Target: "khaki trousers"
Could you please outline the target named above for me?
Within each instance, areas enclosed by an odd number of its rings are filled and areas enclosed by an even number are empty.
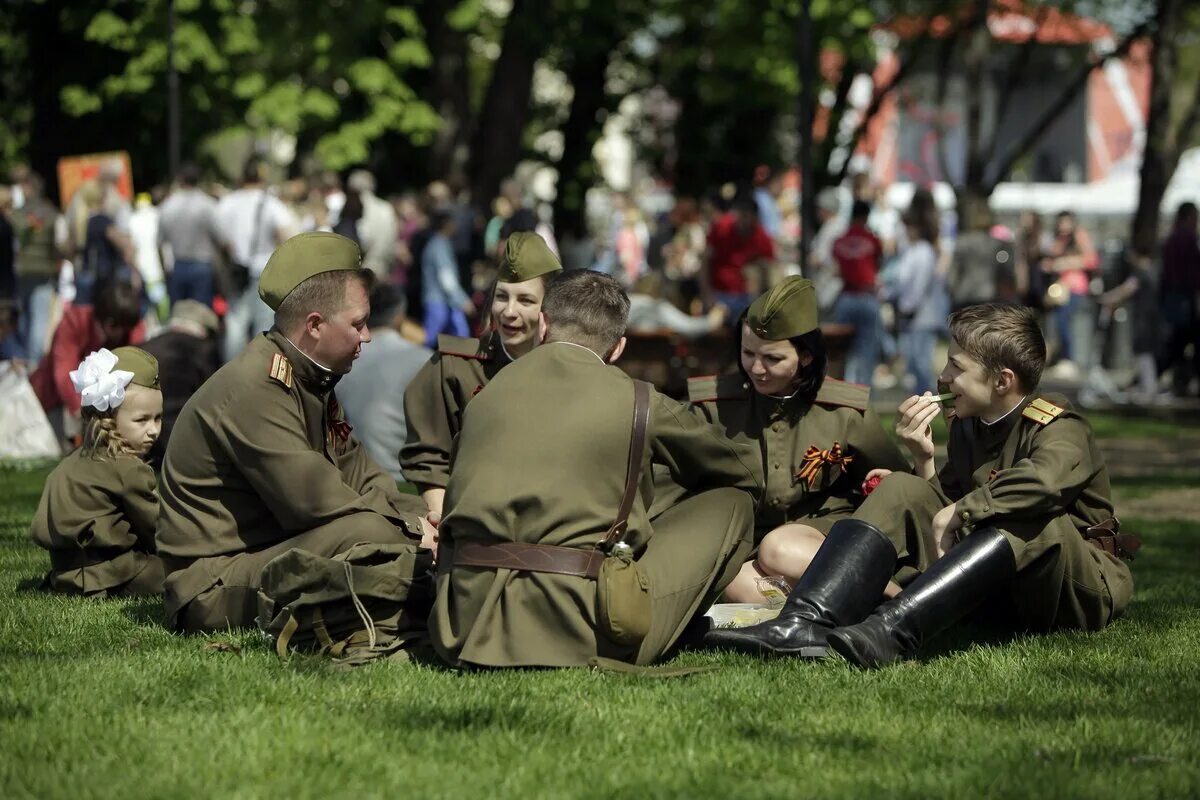
[[[638,561],[649,579],[651,598],[651,626],[636,655],[636,664],[650,664],[660,659],[672,646],[695,615],[706,610],[737,574],[750,552],[754,530],[754,507],[751,495],[738,489],[722,488],[705,491],[678,502],[653,520],[654,533]]]
[[[203,632],[254,626],[257,613],[257,596],[264,567],[273,559],[293,549],[302,549],[321,556],[332,557],[359,543],[398,543],[412,541],[403,532],[382,516],[367,511],[344,517],[292,537],[269,547],[256,551],[196,560],[184,569],[171,573],[166,580],[166,606],[168,626],[186,632]]]

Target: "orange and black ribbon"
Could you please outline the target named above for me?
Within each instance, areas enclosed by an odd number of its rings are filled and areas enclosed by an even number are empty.
[[[344,412],[341,408],[335,396],[331,395],[327,407],[327,423],[331,442],[337,441],[344,442],[349,440],[353,427],[346,421]]]
[[[823,450],[814,445],[810,445],[803,458],[800,470],[795,475],[795,481],[806,481],[810,489],[815,488],[822,472],[827,467],[835,467],[845,474],[847,465],[852,462],[854,457],[843,453],[839,442],[835,441],[830,449]]]

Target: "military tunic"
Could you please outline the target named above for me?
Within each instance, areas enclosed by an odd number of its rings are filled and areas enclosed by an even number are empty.
[[[646,664],[662,656],[692,618],[735,576],[750,546],[753,501],[761,487],[761,464],[752,444],[732,442],[681,404],[653,392],[640,486],[628,520],[629,541],[650,582],[651,629],[638,650],[609,642],[597,626],[595,581],[579,576],[453,565],[455,549],[462,543],[523,542],[593,550],[616,518],[624,488],[634,402],[632,379],[588,350],[568,343],[541,344],[503,372],[468,407],[458,445],[440,530],[437,596],[429,625],[438,654],[450,663],[495,666],[577,666],[599,656]],[[695,495],[668,509],[651,522],[647,510],[653,491],[650,463],[661,464]]]
[[[461,430],[463,413],[468,404],[504,367],[512,362],[502,345],[499,333],[494,331],[481,339],[439,335],[438,350],[413,379],[404,393],[404,407],[408,430],[406,441],[400,452],[400,463],[403,476],[407,481],[423,486],[446,488],[450,474],[450,455],[454,438]]]
[[[689,397],[693,405],[708,420],[723,428],[729,437],[757,444],[765,474],[765,492],[756,513],[756,540],[786,522],[804,522],[825,534],[836,520],[850,516],[861,500],[860,487],[868,472],[877,468],[908,472],[911,467],[870,406],[867,387],[826,378],[812,406],[796,419],[787,400],[758,394],[740,375],[696,378],[689,381]]]
[[[154,533],[160,507],[152,468],[136,456],[100,457],[86,454],[79,448],[63,459],[48,476],[30,531],[33,541],[50,552],[51,568],[45,583],[55,591],[93,596],[142,595],[162,593],[163,567],[155,552]]]
[[[953,502],[963,524],[960,537],[982,526],[999,528],[1013,548],[1018,574],[1009,596],[1022,623],[1037,629],[1064,627],[1098,630],[1123,613],[1132,594],[1132,577],[1125,562],[1089,544],[1081,534],[1086,529],[1114,517],[1108,471],[1088,423],[1060,398],[1028,398],[1005,418],[989,425],[978,418],[951,421],[946,463],[932,482],[905,475],[887,477],[855,515],[886,532],[901,555],[896,580],[905,585],[936,558],[936,545],[930,533],[933,515]]]
[[[221,368],[184,406],[168,444],[162,476],[162,513],[156,533],[157,544],[170,572],[166,582],[166,612],[172,627],[204,629],[252,625],[261,568],[274,557],[296,547],[330,557],[359,542],[399,542],[420,539],[419,498],[399,494],[395,482],[371,458],[351,434],[333,390],[339,376],[323,369],[293,346],[277,329],[256,338],[238,358]]]

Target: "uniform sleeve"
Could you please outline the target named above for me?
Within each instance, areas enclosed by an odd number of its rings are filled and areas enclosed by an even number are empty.
[[[405,523],[395,512],[386,494],[373,486],[360,493],[346,482],[339,467],[311,448],[303,434],[305,427],[298,404],[292,395],[280,389],[254,397],[259,413],[249,414],[226,413],[221,418],[231,458],[270,512],[286,530],[307,530],[351,514],[366,511],[378,513],[397,524]]]
[[[681,403],[656,394],[652,397],[651,416],[651,454],[654,461],[666,466],[675,482],[692,490],[725,487],[739,488],[751,493],[757,503],[763,489],[763,474],[761,460],[757,447],[749,442],[736,442],[726,437],[718,427],[708,423]]]
[[[122,482],[122,502],[125,514],[130,524],[131,533],[136,537],[141,546],[151,552],[155,551],[155,532],[160,508],[155,476],[153,470],[145,463],[135,462],[125,469]]]
[[[341,472],[346,483],[361,494],[377,493],[386,498],[389,505],[402,520],[407,531],[420,530],[420,522],[411,508],[405,508],[413,504],[407,502],[397,487],[395,480],[379,466],[357,439],[351,438],[346,450],[338,459]]]
[[[403,478],[412,483],[435,487],[445,488],[449,479],[450,453],[457,426],[449,405],[448,390],[443,379],[442,354],[438,353],[419,370],[405,390],[404,407],[407,430],[406,440],[400,451],[399,457]]]
[[[864,480],[868,472],[875,469],[886,469],[896,472],[911,472],[912,468],[902,452],[884,427],[877,413],[872,409],[866,409],[852,433],[853,439],[847,443],[853,451],[854,458],[848,471],[856,488]]]
[[[993,517],[1029,517],[1059,513],[1077,499],[1082,490],[1094,479],[1097,469],[1093,462],[1089,445],[1090,431],[1086,423],[1079,419],[1067,417],[1059,419],[1041,429],[1035,436],[1032,453],[1009,468],[1000,471],[985,485],[967,493],[957,503],[957,510],[966,525],[977,525]]]

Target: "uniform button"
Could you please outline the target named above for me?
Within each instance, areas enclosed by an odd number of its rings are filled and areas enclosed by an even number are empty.
[[[990,506],[985,505],[984,509],[982,509],[986,512],[990,512]]]
[[[965,511],[961,512],[961,518],[965,521],[969,520],[970,516],[969,512]]]
[[[773,466],[774,469],[780,469],[780,465],[779,463],[775,463]]]

